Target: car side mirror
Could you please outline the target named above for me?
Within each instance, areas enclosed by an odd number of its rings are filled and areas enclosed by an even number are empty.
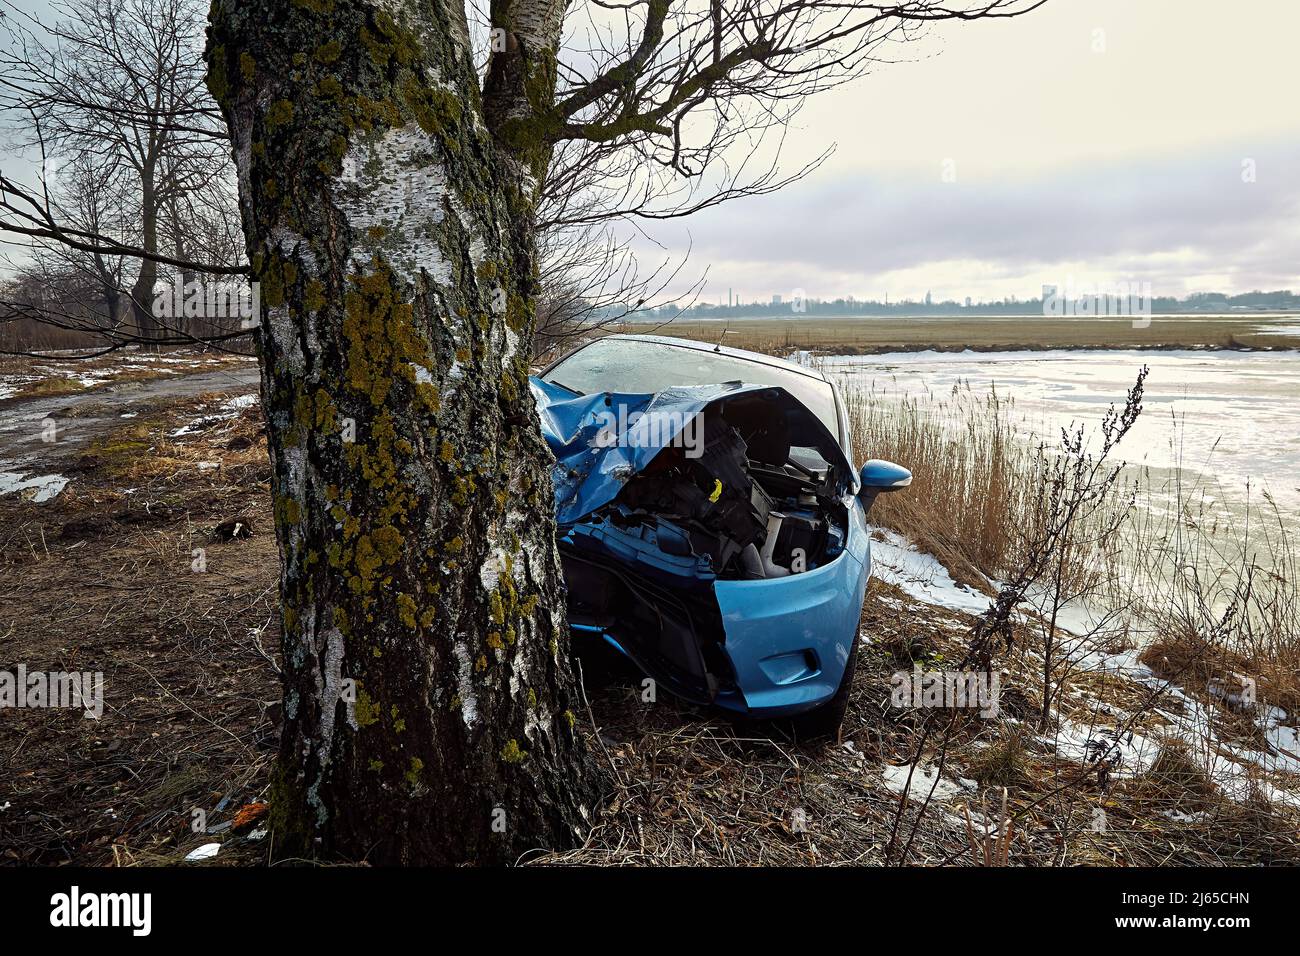
[[[879,494],[903,489],[909,487],[912,481],[912,474],[910,470],[893,462],[877,459],[870,459],[863,465],[860,473],[861,485],[858,495],[865,512],[869,513],[872,505]]]

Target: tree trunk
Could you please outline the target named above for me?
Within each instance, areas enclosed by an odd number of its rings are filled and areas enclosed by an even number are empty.
[[[314,852],[386,863],[509,862],[531,847],[569,847],[579,839],[598,795],[598,777],[574,725],[576,703],[553,518],[549,463],[527,382],[534,296],[531,184],[486,130],[461,5],[451,0],[216,0],[209,37],[209,85],[232,131],[246,241],[261,299],[262,393],[274,470],[274,509],[282,566],[284,726],[272,801],[278,841],[286,853]]]
[[[158,277],[157,263],[150,259],[141,259],[141,268],[131,292],[133,322],[139,335],[147,341],[158,337],[159,325],[157,317],[153,314],[154,290]],[[158,212],[153,167],[149,164],[142,173],[141,205],[142,225],[141,249],[149,253],[157,254],[157,224]],[[157,348],[151,344],[145,348]]]
[[[207,315],[206,306],[196,315],[190,315],[188,309],[182,307],[172,321],[176,331],[191,338],[200,351],[207,351],[208,346],[199,344],[202,339],[230,330],[221,325],[215,316]],[[195,257],[186,246],[182,215],[173,198],[168,204],[168,216],[174,258],[183,261],[190,261]],[[191,269],[180,269],[178,278],[183,302],[187,297],[192,282],[198,281],[198,274]]]

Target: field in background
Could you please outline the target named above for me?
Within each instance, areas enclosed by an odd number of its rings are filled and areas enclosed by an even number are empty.
[[[662,325],[641,322],[624,324],[616,331],[671,335],[773,354],[799,349],[846,355],[928,350],[949,351],[1039,350],[1061,348],[1213,348],[1300,349],[1300,317],[1293,315],[1250,315],[1234,316],[1152,316],[1149,328],[1134,328],[1130,318],[1048,318],[1036,316],[878,318],[874,317],[697,321],[684,317]]]

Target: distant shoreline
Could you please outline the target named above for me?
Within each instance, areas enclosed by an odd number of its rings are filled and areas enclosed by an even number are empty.
[[[1300,350],[1300,313],[1274,313],[1254,315],[1153,315],[1149,325],[1135,328],[1130,317],[1069,318],[1032,316],[946,317],[937,316],[705,320],[679,319],[667,323],[627,322],[617,329],[622,332],[676,336],[772,354],[801,350],[825,354],[856,355],[917,352],[1094,350],[1288,352]]]
[[[1136,345],[1132,344],[1045,344],[1041,343],[1019,344],[984,344],[963,346],[908,343],[904,345],[818,347],[807,351],[825,354],[846,355],[877,355],[895,353],[914,353],[931,352],[951,354],[970,353],[1072,351],[1149,351],[1156,352],[1179,351],[1265,353],[1300,352],[1300,344],[1279,347],[1267,346],[1165,343]]]
[[[907,321],[918,320],[960,321],[983,320],[1003,321],[1016,320],[1085,322],[1090,321],[1129,321],[1129,317],[1112,315],[1057,317],[1044,316],[1038,312],[1018,313],[995,312],[981,313],[918,313],[912,314],[892,312],[830,315],[792,315],[786,316],[748,315],[719,318],[699,318],[684,316],[677,321],[696,323],[755,322],[789,323],[848,322],[867,320]],[[1253,322],[1273,320],[1300,321],[1300,310],[1265,310],[1256,312],[1151,312],[1152,320],[1173,319],[1213,321],[1226,320]],[[660,319],[638,318],[628,324],[659,324]]]

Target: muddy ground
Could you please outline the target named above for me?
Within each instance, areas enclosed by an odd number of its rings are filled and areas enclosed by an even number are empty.
[[[269,649],[276,647],[276,548],[267,511],[269,469],[255,405],[232,412],[224,403],[255,388],[256,369],[246,367],[16,402],[0,409],[0,453],[7,469],[58,474],[70,480],[58,497],[39,504],[13,493],[0,499],[0,587],[8,596],[0,610],[0,670],[103,671],[105,710],[98,720],[68,709],[0,710],[0,857],[15,863],[124,863],[123,853],[167,845],[188,831],[190,810],[228,804],[261,789],[276,736],[277,683]],[[252,525],[253,537],[219,541],[212,530],[232,516]],[[56,442],[41,442],[39,432],[51,417],[59,430]],[[170,437],[187,425],[194,433]]]
[[[0,860],[8,864],[176,864],[201,843],[223,843],[210,865],[265,863],[274,853],[274,834],[258,830],[258,803],[265,798],[279,723],[277,558],[269,504],[269,469],[258,407],[242,397],[255,392],[255,371],[249,365],[76,394],[9,399],[0,404],[0,456],[20,468],[69,478],[59,495],[39,503],[17,492],[0,499],[0,670],[103,671],[106,709],[97,720],[71,709],[0,710]],[[943,779],[957,788],[917,820],[918,799],[900,802],[897,766],[910,760],[926,715],[889,706],[892,673],[958,656],[970,617],[912,600],[897,589],[873,580],[863,618],[863,655],[842,740],[816,744],[793,742],[775,726],[738,724],[663,696],[651,705],[641,700],[635,676],[604,659],[589,659],[586,732],[610,786],[588,845],[575,852],[533,857],[539,863],[653,864],[881,863],[905,851],[909,862],[1046,864],[1273,863],[1300,861],[1295,818],[1272,807],[1217,800],[1191,770],[1173,759],[1138,779],[1114,780],[1059,760],[1020,730],[1037,706],[1030,692],[1006,693],[1004,720],[961,719],[948,728]],[[33,442],[31,432],[52,416],[62,427],[56,443]],[[1137,689],[1119,682],[1091,692],[1123,705]],[[995,833],[1006,794],[1009,838],[1001,850]],[[1096,827],[1096,808],[1104,808],[1108,827]]]

